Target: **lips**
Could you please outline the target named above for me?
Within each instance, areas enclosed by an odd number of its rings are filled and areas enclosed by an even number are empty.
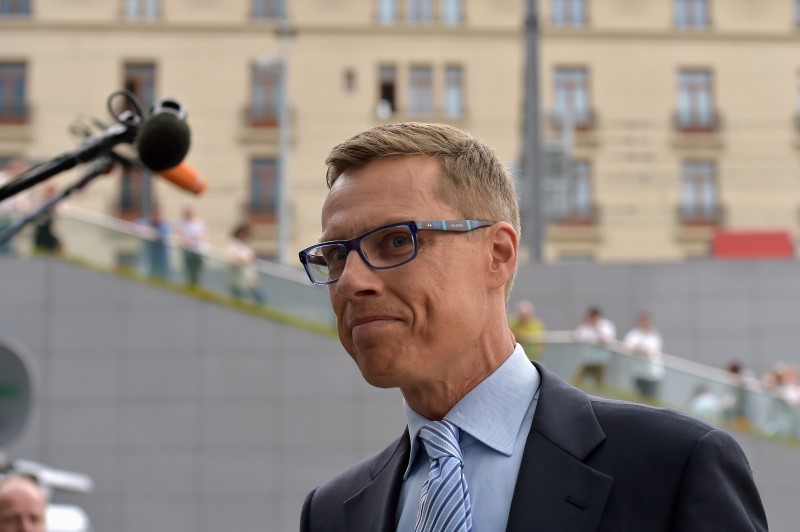
[[[397,320],[394,317],[385,315],[373,315],[369,316],[364,316],[351,320],[351,328],[355,328],[363,325],[376,324],[380,322],[395,321]]]

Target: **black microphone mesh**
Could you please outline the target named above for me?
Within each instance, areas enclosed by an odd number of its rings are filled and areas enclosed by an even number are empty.
[[[138,134],[136,141],[140,162],[152,170],[158,172],[172,168],[180,164],[188,153],[190,145],[190,131],[187,123],[171,112],[163,112],[153,115],[144,121]]]

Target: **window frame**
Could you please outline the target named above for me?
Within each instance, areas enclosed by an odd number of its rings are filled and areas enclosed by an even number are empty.
[[[28,67],[26,61],[1,61],[0,66],[0,125],[22,125],[28,123],[30,117],[28,101],[29,88],[27,79],[28,73]]]
[[[247,217],[251,224],[266,225],[273,225],[278,223],[279,213],[279,171],[280,161],[278,156],[253,156],[249,160],[248,187],[247,185],[248,195],[245,208]]]
[[[710,0],[673,0],[673,19],[674,27],[679,30],[703,30],[711,27],[711,4]],[[702,7],[701,11],[697,10]]]

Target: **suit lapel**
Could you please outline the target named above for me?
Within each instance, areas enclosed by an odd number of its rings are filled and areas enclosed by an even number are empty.
[[[607,498],[613,484],[613,478],[586,465],[583,461],[606,438],[593,412],[588,395],[568,385],[555,375],[536,364],[542,378],[540,393],[531,429],[526,442],[509,517],[507,531],[556,530],[564,532],[596,530],[603,512]]]
[[[393,532],[396,525],[395,521],[399,496],[403,473],[408,463],[410,448],[408,429],[406,429],[397,446],[391,447],[376,457],[370,467],[371,482],[362,490],[344,503],[344,516],[345,528],[347,532]]]

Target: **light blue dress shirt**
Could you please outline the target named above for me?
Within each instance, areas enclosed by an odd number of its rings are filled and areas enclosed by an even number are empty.
[[[531,425],[538,398],[538,392],[541,379],[539,373],[526,356],[521,346],[517,344],[513,353],[498,369],[467,394],[444,417],[462,430],[460,442],[472,510],[473,529],[478,532],[505,530],[524,448]],[[429,470],[429,460],[417,437],[420,429],[430,421],[413,410],[404,402],[411,444],[408,468],[405,473],[398,503],[397,530],[401,532],[413,531],[421,490]]]

